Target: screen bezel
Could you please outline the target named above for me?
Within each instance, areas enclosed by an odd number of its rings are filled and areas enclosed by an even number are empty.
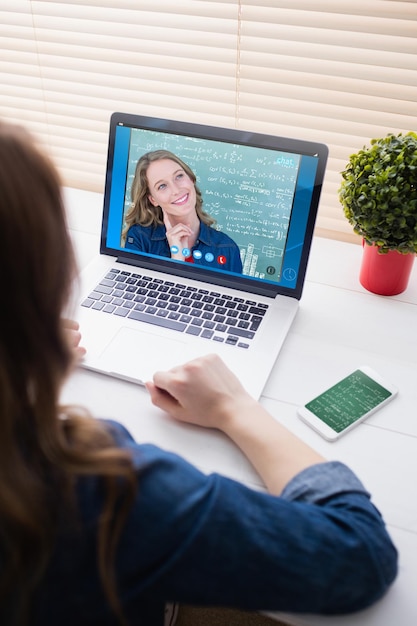
[[[112,114],[110,124],[102,226],[100,245],[100,252],[107,255],[116,256],[118,261],[146,269],[157,270],[180,277],[203,281],[215,285],[227,287],[271,297],[281,294],[300,299],[303,289],[308,260],[329,149],[325,144],[251,132],[242,130],[230,129],[165,119],[116,112]],[[306,223],[304,242],[298,268],[297,279],[294,288],[275,283],[268,283],[252,277],[213,271],[193,264],[177,262],[160,257],[156,257],[107,246],[107,230],[109,217],[116,130],[119,125],[136,128],[243,145],[265,148],[317,157],[317,167],[310,205]]]

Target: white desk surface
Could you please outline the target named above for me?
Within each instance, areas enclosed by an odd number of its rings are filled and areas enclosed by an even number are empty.
[[[400,554],[400,570],[397,580],[384,598],[368,610],[348,616],[338,617],[279,614],[271,615],[295,626],[374,626],[410,626],[417,623],[417,484],[417,268],[414,267],[409,286],[404,293],[394,297],[377,296],[362,289],[358,279],[362,246],[314,237],[306,281],[299,312],[260,400],[274,417],[328,458],[346,462],[361,478],[383,515]],[[148,441],[180,454],[206,472],[216,471],[258,488],[263,488],[260,478],[239,450],[221,433],[175,423],[152,405],[143,387],[79,369],[71,377],[63,389],[62,401],[81,404],[88,407],[95,416],[113,418],[123,422],[138,441]],[[334,444],[327,442],[297,418],[296,408],[361,364],[369,364],[400,389],[396,399]],[[68,188],[65,192],[69,228],[73,237],[80,270],[98,254],[102,206],[102,195]]]

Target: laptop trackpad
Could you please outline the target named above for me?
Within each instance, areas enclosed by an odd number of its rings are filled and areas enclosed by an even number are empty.
[[[145,382],[151,380],[155,371],[169,369],[174,366],[184,363],[195,356],[181,335],[176,339],[162,337],[151,332],[146,332],[122,327],[116,334],[100,357],[101,364],[108,373],[138,382]]]

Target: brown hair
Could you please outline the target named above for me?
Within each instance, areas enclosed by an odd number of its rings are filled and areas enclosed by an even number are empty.
[[[139,159],[136,166],[134,178],[131,189],[131,196],[132,204],[125,217],[125,226],[122,233],[122,241],[125,242],[128,229],[134,224],[139,224],[143,226],[155,226],[164,224],[162,208],[156,207],[150,202],[149,197],[150,192],[147,177],[147,171],[151,163],[159,160],[166,159],[172,160],[180,166],[194,183],[196,194],[196,212],[199,219],[208,226],[214,225],[215,220],[207,213],[202,209],[203,201],[202,194],[196,183],[196,177],[191,168],[176,155],[166,150],[156,150],[145,154]]]
[[[61,315],[68,302],[75,273],[75,261],[66,223],[59,178],[53,165],[36,145],[31,135],[22,128],[0,122],[0,260],[3,276],[9,286],[7,297],[3,296],[0,317],[0,598],[1,615],[7,614],[7,624],[22,623],[29,615],[31,598],[43,579],[56,535],[59,515],[65,510],[76,512],[74,484],[76,476],[87,475],[101,476],[107,488],[98,538],[98,570],[110,604],[120,614],[112,569],[114,548],[133,492],[133,472],[130,457],[116,446],[102,423],[84,415],[72,408],[58,406],[61,385],[71,366],[73,357],[63,333]],[[114,502],[120,498],[125,501],[124,513],[115,520],[111,516]],[[19,612],[12,615],[12,599]]]

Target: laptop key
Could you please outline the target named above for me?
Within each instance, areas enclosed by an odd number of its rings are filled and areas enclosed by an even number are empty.
[[[113,290],[112,287],[100,284],[95,287],[94,291],[103,294],[111,294]]]
[[[186,333],[191,335],[198,336],[200,333],[202,328],[194,326],[189,326],[186,331]]]
[[[114,287],[117,281],[106,278],[103,278],[101,282],[100,280],[100,285],[111,287]]]
[[[262,320],[263,319],[255,316],[254,316],[251,321],[251,330],[254,331],[258,330]]]
[[[98,293],[93,291],[88,297],[89,299],[96,300],[101,300],[102,296],[102,294]]]
[[[168,317],[158,317],[142,312],[136,310],[132,310],[128,316],[129,318],[148,323],[162,327],[172,329],[177,331],[182,332],[186,329],[187,325],[188,324],[171,319]]]
[[[236,327],[231,327],[227,329],[227,332],[235,336],[238,335],[236,336],[242,337],[247,339],[251,339],[254,337],[255,333],[251,331]]]
[[[253,314],[251,315],[262,316],[262,318],[265,314],[267,309],[266,308],[262,308],[259,306],[251,306],[249,309],[249,313]]]

